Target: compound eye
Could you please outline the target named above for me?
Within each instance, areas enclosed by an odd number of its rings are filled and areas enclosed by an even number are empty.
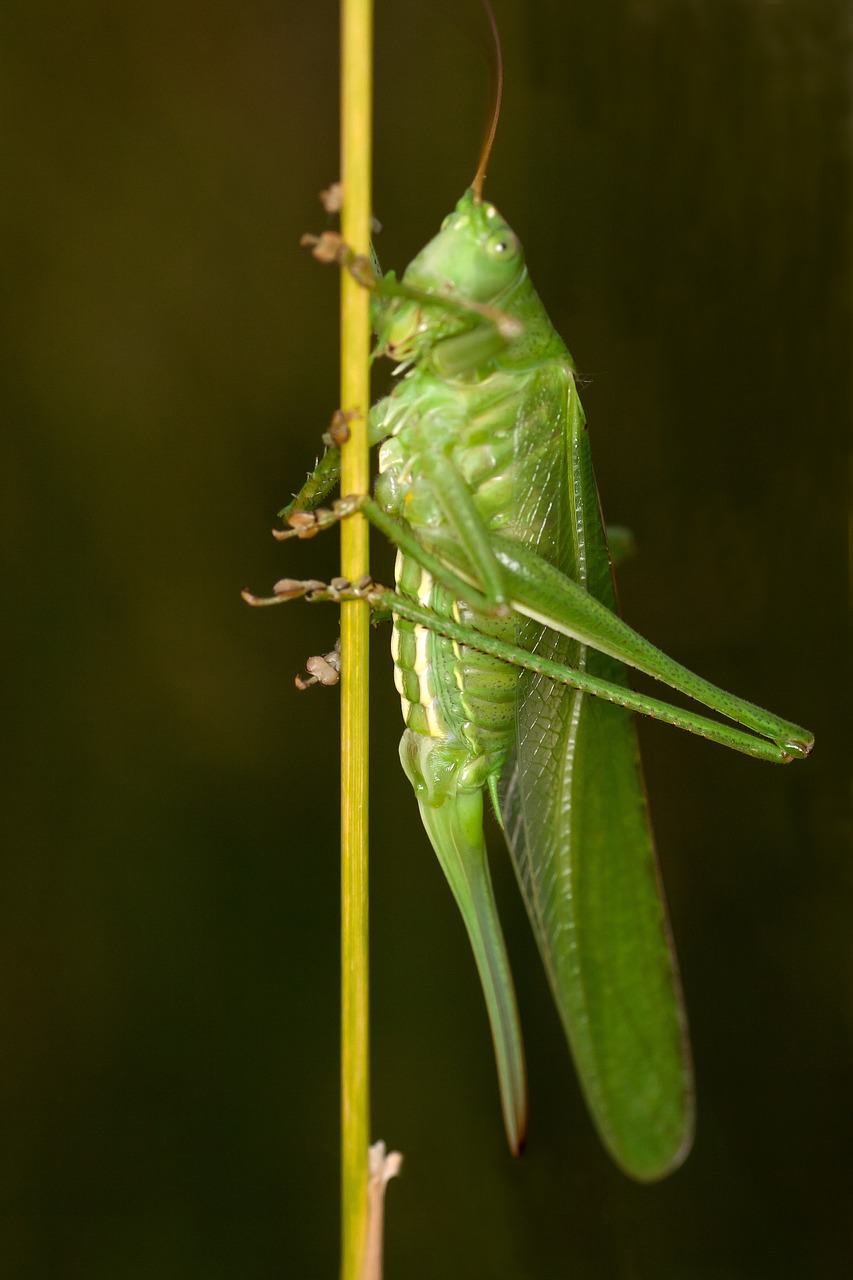
[[[520,247],[518,239],[509,227],[493,232],[489,237],[486,243],[486,249],[490,256],[508,261],[517,256]]]

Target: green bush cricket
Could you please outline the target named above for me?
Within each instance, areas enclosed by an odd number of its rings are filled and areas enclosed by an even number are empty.
[[[481,192],[500,98],[473,185],[398,282],[330,234],[306,238],[321,261],[337,261],[371,291],[376,353],[398,361],[399,382],[369,413],[370,442],[381,445],[374,498],[345,497],[330,511],[317,506],[335,485],[345,416],[337,414],[328,451],[282,516],[289,527],[278,537],[307,537],[360,509],[398,548],[396,591],[361,583],[282,580],[268,600],[244,594],[251,603],[360,598],[393,620],[392,652],[406,727],[399,750],[429,837],[463,917],[480,975],[492,1030],[506,1132],[514,1153],[523,1146],[526,1121],[525,1067],[518,1011],[489,873],[483,830],[486,795],[502,828],[590,1112],[606,1148],[625,1173],[643,1182],[659,1179],[678,1166],[690,1147],[693,1125],[692,1069],[677,969],[657,866],[631,710],[652,716],[762,759],[783,763],[809,755],[810,733],[714,686],[670,659],[628,627],[617,615],[607,534],[603,525],[572,357],[552,327],[530,280],[518,238]],[[625,668],[634,667],[743,727],[735,727],[629,690]],[[314,662],[308,681],[334,682],[338,662],[334,653]]]

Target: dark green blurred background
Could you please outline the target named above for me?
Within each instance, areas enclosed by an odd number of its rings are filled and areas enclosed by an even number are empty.
[[[267,589],[279,575],[334,573],[335,538],[281,548],[268,537],[275,512],[301,480],[336,402],[336,277],[297,249],[299,233],[325,225],[316,193],[337,176],[336,9],[330,4],[7,0],[0,12],[3,97],[3,494],[5,751],[0,921],[0,1276],[43,1280],[224,1280],[335,1276],[337,1264],[337,693],[295,694],[292,675],[337,632],[332,608],[249,611],[238,588]],[[657,1188],[634,1187],[608,1164],[589,1125],[499,840],[495,863],[528,1040],[532,1116],[527,1155],[514,1164],[504,1147],[489,1035],[468,947],[396,761],[400,722],[385,634],[376,638],[373,713],[373,1132],[406,1154],[405,1174],[389,1191],[388,1278],[724,1280],[845,1276],[853,1264],[849,767],[844,587],[850,326],[849,6],[842,0],[496,0],[507,65],[504,112],[487,188],[526,243],[531,272],[582,373],[605,513],[635,530],[640,555],[620,573],[623,610],[633,624],[694,669],[814,729],[819,745],[809,764],[774,769],[660,726],[641,726],[648,781],[692,1024],[700,1098],[697,1146],[683,1170]],[[380,0],[377,14],[376,201],[383,264],[402,268],[453,205],[473,173],[487,107],[486,26],[475,0]],[[376,574],[388,576],[388,550],[377,546]]]

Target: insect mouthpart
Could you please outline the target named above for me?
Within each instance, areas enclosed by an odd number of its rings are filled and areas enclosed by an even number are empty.
[[[420,336],[427,332],[429,325],[423,307],[419,304],[405,303],[389,313],[383,330],[379,335],[379,351],[392,359],[405,361],[417,354]]]

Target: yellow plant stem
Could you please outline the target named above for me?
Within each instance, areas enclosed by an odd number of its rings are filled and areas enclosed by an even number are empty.
[[[342,605],[341,758],[341,984],[342,1231],[341,1280],[359,1280],[367,1232],[367,1188],[369,1132],[368,860],[368,651],[369,607],[360,600]],[[368,253],[371,210],[372,15],[372,0],[341,0],[341,176],[343,187],[342,235],[358,253]],[[349,421],[350,438],[342,450],[341,494],[367,493],[369,485],[367,418],[370,400],[369,371],[369,295],[346,271],[342,273],[341,312],[341,409],[355,414]],[[368,524],[360,514],[341,524],[341,574],[352,581],[368,573]]]

